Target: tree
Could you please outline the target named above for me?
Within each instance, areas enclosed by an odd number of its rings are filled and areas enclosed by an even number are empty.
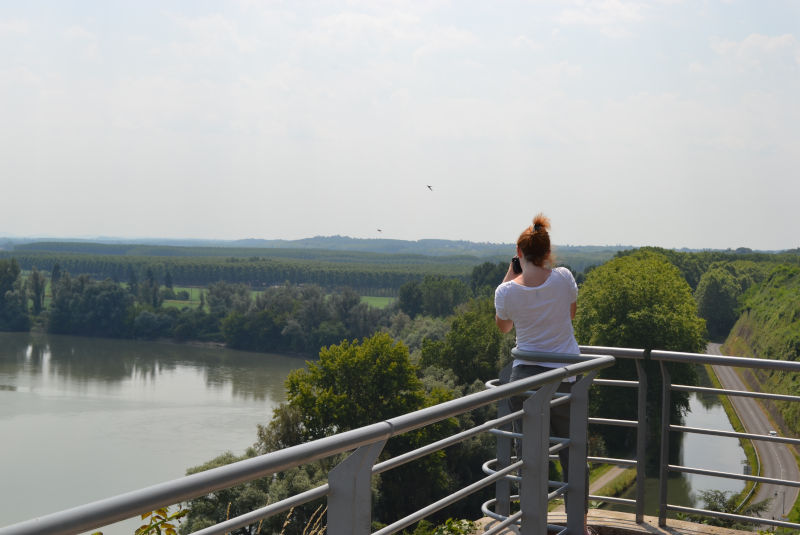
[[[463,282],[457,279],[438,276],[426,276],[423,280],[420,287],[422,296],[422,308],[424,314],[434,316],[446,316],[453,313],[456,306],[467,301],[471,293],[469,287]]]
[[[663,256],[649,252],[641,252],[633,255],[617,258],[593,270],[588,276],[580,292],[578,311],[574,324],[576,336],[581,344],[695,352],[705,348],[705,323],[697,314],[697,308],[689,287],[676,268]]]
[[[25,288],[20,277],[20,267],[14,258],[7,260],[0,259],[0,331],[26,331],[30,329],[30,321],[27,311],[27,297]]]
[[[721,339],[727,335],[738,317],[736,310],[738,303],[738,299],[742,292],[741,286],[737,282],[731,272],[721,267],[710,269],[702,275],[695,292],[699,315],[706,320],[709,336],[713,339]]]
[[[510,347],[506,339],[495,326],[493,300],[489,298],[471,301],[464,311],[453,318],[450,330],[443,341],[423,340],[422,346],[421,367],[436,366],[454,371],[460,384],[470,385],[475,381],[484,382],[497,376],[503,362],[510,356]]]
[[[57,262],[55,262],[51,270],[50,278],[51,296],[55,300],[55,291],[62,274],[60,264]]]
[[[98,282],[83,274],[73,279],[66,273],[60,280],[56,294],[56,298],[51,305],[47,329],[51,333],[120,338],[130,337],[133,330],[134,312],[133,297],[118,284],[110,280]]]
[[[486,262],[482,264],[474,267],[470,279],[470,285],[474,294],[476,297],[485,296],[493,296],[495,288],[501,283],[508,269],[508,262],[502,262],[496,263]]]
[[[700,497],[704,503],[704,509],[733,515],[752,516],[759,516],[769,508],[770,499],[752,503],[742,508],[740,502],[743,497],[730,491],[712,490],[700,491]],[[736,520],[698,515],[693,515],[689,518],[694,522],[707,525],[723,527],[733,530],[749,530],[753,524]]]
[[[231,312],[245,313],[251,306],[250,288],[243,284],[232,284],[224,281],[220,281],[209,286],[206,298],[211,315],[222,317]]]
[[[321,349],[318,362],[308,362],[307,368],[301,368],[290,373],[286,382],[288,403],[299,410],[303,417],[303,424],[308,439],[320,438],[332,432],[356,428],[424,407],[424,393],[415,368],[409,361],[407,347],[396,342],[387,334],[381,333],[365,339],[360,343],[347,341]]]
[[[33,304],[33,315],[39,315],[44,308],[46,281],[45,277],[34,267],[28,280],[28,284],[31,294],[30,296]]]
[[[138,278],[135,270],[132,264],[129,264],[127,269],[128,289],[130,293],[134,296],[139,296],[139,289]]]
[[[422,313],[422,293],[419,281],[409,281],[401,286],[398,292],[398,303],[400,310],[412,318]]]
[[[578,311],[574,322],[576,338],[580,344],[591,345],[697,352],[705,348],[705,322],[697,316],[697,307],[688,284],[676,267],[663,255],[650,251],[641,251],[634,254],[618,257],[590,271],[581,289],[578,300]],[[636,395],[629,389],[594,388],[590,401],[590,410],[594,416],[602,411],[605,418],[635,419]],[[645,362],[648,381],[649,441],[654,444],[660,428],[661,373],[654,362]],[[633,433],[603,430],[603,437],[611,450],[617,452],[627,450],[633,443]],[[602,372],[603,376],[630,380],[638,378],[632,360],[620,359],[614,367]],[[674,383],[694,384],[696,380],[694,369],[683,365],[668,365]],[[678,422],[688,408],[688,395],[676,392],[672,394],[671,422]],[[648,460],[648,468],[655,468],[657,448],[649,448],[653,454]]]

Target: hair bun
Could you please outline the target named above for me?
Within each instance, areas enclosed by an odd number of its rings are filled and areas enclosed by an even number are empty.
[[[538,232],[539,230],[544,229],[545,231],[549,230],[550,226],[550,220],[544,214],[540,213],[533,218],[533,223],[532,228],[534,232]]]

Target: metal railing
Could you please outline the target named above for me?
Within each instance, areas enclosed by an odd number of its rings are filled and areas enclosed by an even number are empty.
[[[695,428],[670,424],[671,391],[700,392],[712,394],[794,402],[800,402],[800,396],[711,388],[672,384],[670,373],[666,366],[667,362],[695,365],[727,366],[740,368],[774,370],[800,374],[800,362],[689,353],[654,350],[643,350],[588,346],[582,346],[580,350],[598,354],[609,355],[619,359],[635,359],[640,378],[639,382],[642,388],[646,388],[646,379],[643,368],[640,363],[649,360],[658,362],[662,380],[662,401],[659,485],[659,526],[666,526],[668,511],[695,515],[722,518],[728,520],[800,530],[800,524],[758,517],[747,516],[669,504],[667,498],[668,477],[670,473],[689,473],[759,483],[765,483],[800,488],[800,481],[795,481],[716,471],[670,464],[669,457],[670,432],[692,433],[800,445],[800,439],[759,434]],[[639,392],[639,409],[637,458],[633,464],[642,471],[645,459],[643,442],[646,428],[646,414],[643,410],[645,395]],[[644,478],[639,476],[644,472],[638,471],[637,476],[637,495],[636,508],[637,522],[641,522],[640,515],[643,506]],[[591,496],[589,498],[619,503],[625,502],[607,497]],[[607,381],[596,380],[595,384],[611,384]]]
[[[374,535],[393,534],[487,486],[495,485],[495,498],[482,506],[484,513],[498,520],[486,533],[498,533],[511,524],[519,525],[522,534],[544,534],[547,530],[547,508],[549,500],[566,497],[567,527],[548,526],[564,534],[582,533],[585,498],[633,506],[637,522],[643,522],[647,383],[645,361],[658,362],[662,377],[662,411],[659,524],[665,527],[669,511],[799,529],[800,524],[684,507],[666,503],[667,474],[683,472],[800,488],[800,482],[673,465],[668,462],[670,432],[679,432],[726,436],[799,445],[799,439],[669,425],[670,392],[697,392],[797,402],[800,397],[678,385],[673,385],[665,363],[708,364],[800,373],[800,363],[771,360],[631,349],[583,346],[579,357],[516,353],[518,357],[563,362],[568,365],[526,379],[508,383],[509,369],[503,371],[499,380],[487,382],[487,390],[364,427],[42,517],[0,529],[0,535],[44,534],[75,534],[94,529],[164,506],[181,502],[347,452],[353,452],[328,474],[328,483],[194,533],[202,535],[222,534],[327,496],[327,532],[331,535],[365,535],[371,531],[371,477],[486,432],[497,434],[497,457],[483,465],[487,476],[379,530]],[[498,401],[498,417],[408,453],[377,463],[378,456],[389,438],[489,405]],[[585,480],[585,461],[636,467],[636,500],[589,495]],[[589,387],[594,384],[604,387],[638,388],[637,420],[587,418]],[[637,429],[636,451],[633,460],[587,456],[587,425],[612,425]],[[570,404],[570,437],[550,437],[539,431],[549,428],[549,407],[564,403]],[[614,365],[616,359],[634,359],[638,377],[636,381],[595,378],[600,370]],[[548,459],[563,448],[568,448],[571,469],[566,483],[548,481]],[[553,395],[562,379],[580,375],[568,395]],[[505,400],[518,395],[528,395],[521,411],[512,412]],[[521,433],[511,429],[514,420],[521,420]],[[513,457],[513,441],[519,438],[521,443]],[[519,503],[519,510],[511,513],[513,503]]]
[[[602,368],[612,366],[615,360],[612,356],[582,355],[571,358],[571,364],[522,380],[500,386],[360,428],[256,457],[20,523],[0,529],[0,535],[59,535],[76,534],[102,527],[165,506],[182,502],[242,483],[273,475],[295,467],[354,450],[348,457],[329,472],[326,484],[196,532],[200,535],[223,534],[323,497],[327,497],[327,533],[331,535],[365,535],[370,533],[372,495],[370,481],[373,476],[493,429],[508,425],[513,419],[522,417],[523,451],[522,460],[509,465],[377,531],[374,535],[388,535],[397,532],[485,487],[500,482],[517,470],[521,471],[523,480],[521,493],[523,533],[545,533],[547,518],[547,493],[542,491],[547,486],[548,437],[538,432],[548,424],[549,411],[541,408],[552,401],[546,392],[552,392],[564,378],[583,375],[583,399],[573,413],[576,426],[586,423],[586,395],[591,378]],[[531,390],[537,390],[538,394],[525,402],[523,410],[487,422],[418,449],[376,464],[379,455],[388,439]],[[580,470],[574,470],[575,475],[562,492],[578,496],[583,492],[582,483],[571,481],[580,477]],[[576,522],[582,522],[582,513],[568,520],[569,533],[579,533]],[[585,431],[582,449],[575,457],[585,457]]]

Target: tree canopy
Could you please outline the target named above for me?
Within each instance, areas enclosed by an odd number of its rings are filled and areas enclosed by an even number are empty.
[[[619,257],[591,271],[580,289],[577,314],[574,322],[576,337],[581,344],[646,349],[658,349],[691,352],[699,352],[705,348],[705,322],[697,316],[697,307],[688,284],[679,271],[665,256],[651,251],[640,251],[634,254]],[[608,418],[636,419],[636,393],[630,389],[595,388],[590,398],[590,413]],[[648,381],[648,442],[655,444],[660,430],[661,400],[661,375],[655,362],[645,362]],[[632,447],[634,436],[633,432],[604,429],[600,431],[611,452],[624,451]],[[601,375],[628,380],[638,379],[633,361],[621,359],[614,366]],[[674,382],[693,385],[696,381],[695,370],[688,366],[668,366]],[[673,392],[670,420],[677,423],[688,407],[688,395]],[[648,469],[653,470],[657,465],[656,448],[649,448]]]

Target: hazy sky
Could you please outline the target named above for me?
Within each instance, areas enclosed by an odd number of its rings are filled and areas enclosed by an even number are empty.
[[[30,1],[0,2],[0,236],[224,238],[296,238],[337,234],[363,238],[440,238],[512,243],[538,210],[552,217],[554,243],[579,245],[627,244],[670,247],[784,249],[800,245],[800,2],[671,0],[453,1],[111,1]]]

